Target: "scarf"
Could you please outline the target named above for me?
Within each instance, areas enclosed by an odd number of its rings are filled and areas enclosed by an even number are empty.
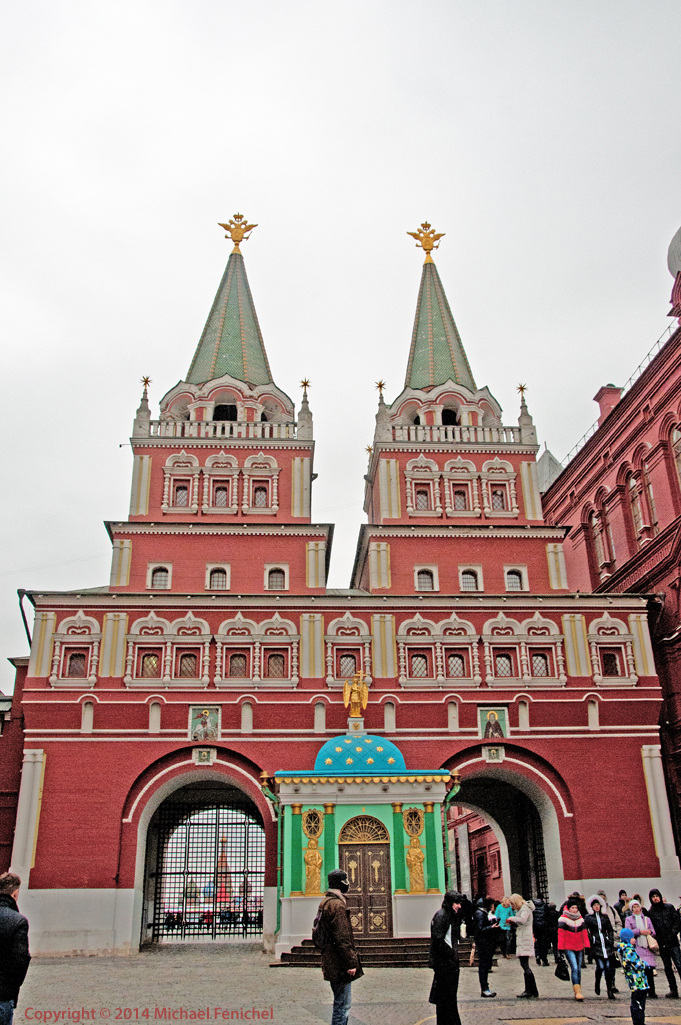
[[[563,917],[577,923],[582,920],[580,912],[578,911],[575,913],[570,912],[567,907],[563,909],[562,915]]]
[[[637,914],[633,916],[635,921],[635,927],[640,930],[647,928],[645,915],[641,914]],[[648,947],[648,937],[640,935],[636,939],[636,944],[642,947]]]

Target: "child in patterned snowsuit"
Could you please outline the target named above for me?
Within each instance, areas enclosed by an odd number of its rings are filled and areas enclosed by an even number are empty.
[[[617,956],[622,966],[625,977],[631,992],[631,1002],[630,1006],[632,1025],[645,1025],[645,1006],[649,988],[645,963],[636,951],[634,944],[634,934],[631,929],[623,928],[620,934],[620,940],[616,948]]]

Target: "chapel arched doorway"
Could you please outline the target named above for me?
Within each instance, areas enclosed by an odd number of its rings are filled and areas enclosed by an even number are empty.
[[[246,794],[230,783],[199,781],[176,790],[158,807],[151,820],[147,834],[146,881],[143,932],[146,942],[160,943],[197,942],[233,939],[256,939],[262,937],[265,859],[265,836],[261,815]]]
[[[367,815],[358,815],[346,822],[339,834],[339,865],[347,873],[350,887],[346,898],[354,934],[360,937],[392,937],[392,896],[390,858],[390,837],[385,825],[377,818]]]

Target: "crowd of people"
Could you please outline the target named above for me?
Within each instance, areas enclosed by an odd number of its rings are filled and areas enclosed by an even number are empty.
[[[480,896],[471,901],[462,892],[447,892],[441,909],[433,920],[431,942],[431,966],[436,974],[430,1001],[437,1006],[437,1025],[461,1025],[455,999],[451,1000],[454,973],[458,989],[458,960],[453,974],[453,956],[449,955],[449,984],[445,987],[437,978],[445,973],[440,936],[447,920],[458,942],[464,932],[473,938],[477,955],[480,989],[482,998],[494,998],[498,994],[489,987],[489,973],[497,950],[507,959],[516,956],[523,972],[524,989],[517,998],[533,1000],[540,996],[532,966],[549,967],[549,953],[553,958],[557,977],[571,982],[575,1001],[583,1001],[582,972],[586,965],[594,965],[594,993],[599,997],[604,980],[608,1000],[617,1000],[616,971],[621,968],[631,995],[630,1009],[633,1025],[644,1025],[646,998],[657,999],[655,982],[659,955],[669,986],[668,999],[680,999],[676,972],[681,976],[680,909],[665,901],[660,890],[655,888],[649,891],[649,908],[644,908],[640,894],[629,895],[621,889],[617,903],[610,905],[603,889],[586,899],[577,892],[570,894],[560,906],[541,895],[529,900],[516,893],[501,900]],[[444,1002],[438,997],[445,988],[449,998]]]

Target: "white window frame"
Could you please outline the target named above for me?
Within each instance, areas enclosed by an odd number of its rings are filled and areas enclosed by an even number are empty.
[[[150,562],[147,567],[146,588],[148,590],[161,591],[170,591],[172,588],[172,576],[173,564],[164,562]],[[166,588],[157,588],[153,587],[152,582],[153,572],[158,569],[166,569],[168,572],[168,584]]]
[[[281,593],[289,590],[289,563],[278,563],[265,564],[264,569],[264,590],[269,593]],[[283,589],[271,590],[269,587],[268,577],[271,570],[280,570],[284,572],[285,578],[285,585]]]
[[[217,594],[229,591],[231,587],[231,565],[226,563],[206,563],[205,584],[205,590]],[[224,570],[227,578],[225,589],[217,589],[211,588],[210,583],[211,574],[213,570]]]
[[[482,565],[468,564],[466,565],[459,565],[458,567],[459,589],[461,593],[467,594],[480,593],[484,592],[484,583]],[[476,591],[464,590],[462,580],[463,572],[471,571],[477,573],[478,587]]]
[[[439,582],[439,578],[438,565],[432,564],[419,564],[414,566],[414,588],[415,592],[424,594],[429,593],[434,593],[440,591]],[[419,589],[418,584],[418,573],[421,571],[428,571],[432,573],[433,579],[433,586],[432,591],[427,591]]]
[[[518,564],[519,565],[503,565],[504,578],[505,590],[509,594],[525,592],[530,590],[527,566]],[[521,573],[521,591],[513,591],[508,588],[507,574],[512,571]]]

